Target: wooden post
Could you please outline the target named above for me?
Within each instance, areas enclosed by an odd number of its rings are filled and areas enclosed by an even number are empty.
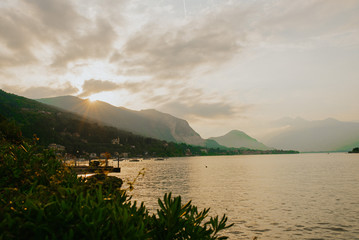
[[[106,167],[108,167],[108,160],[110,157],[111,156],[110,153],[106,152],[105,155],[106,159],[105,164]]]

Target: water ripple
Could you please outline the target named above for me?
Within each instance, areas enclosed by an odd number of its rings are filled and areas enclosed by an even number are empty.
[[[269,155],[175,158],[164,161],[146,161],[135,163],[121,162],[122,172],[113,174],[125,178],[133,179],[142,168],[147,168],[144,178],[138,180],[135,185],[134,198],[145,203],[151,212],[157,209],[157,199],[167,192],[173,192],[173,195],[181,195],[184,201],[190,200],[200,208],[211,207],[210,215],[220,215],[227,214],[230,222],[235,223],[234,227],[227,230],[226,234],[232,239],[252,239],[256,236],[260,239],[309,239],[313,240],[326,239],[358,239],[359,233],[359,188],[355,187],[359,181],[359,156],[347,154],[300,154],[296,155]]]

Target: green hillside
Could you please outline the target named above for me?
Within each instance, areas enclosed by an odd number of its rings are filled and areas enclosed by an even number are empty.
[[[106,125],[131,132],[138,135],[162,140],[170,142],[183,143],[200,146],[205,146],[204,141],[190,126],[186,120],[177,118],[168,114],[151,109],[137,111],[121,107],[117,107],[105,102],[99,101],[92,102],[88,100],[79,98],[74,96],[62,96],[58,97],[38,99],[36,100],[40,102],[67,111],[77,114],[85,118],[93,119]]]
[[[72,154],[95,153],[107,152],[114,153],[128,153],[132,156],[171,156],[202,155],[233,154],[236,152],[230,150],[210,149],[203,152],[203,147],[197,147],[185,144],[178,144],[140,136],[112,127],[102,125],[94,121],[91,121],[69,112],[65,112],[57,108],[40,103],[39,102],[5,92],[0,89],[0,114],[9,121],[15,121],[20,128],[24,137],[33,138],[34,133],[39,139],[39,144],[46,146],[52,143],[59,144],[65,146],[67,152]],[[118,143],[112,145],[112,139],[119,139]]]
[[[112,154],[119,153],[127,153],[131,156],[160,156],[167,157],[180,156],[223,155],[246,154],[293,153],[285,151],[258,151],[254,150],[230,148],[225,148],[212,141],[207,142],[207,147],[194,146],[183,143],[168,142],[161,140],[140,136],[127,131],[117,129],[117,128],[103,125],[93,120],[90,120],[75,114],[29,99],[5,92],[0,89],[0,126],[4,126],[2,131],[7,131],[8,126],[19,127],[23,136],[29,139],[33,138],[35,134],[39,144],[45,147],[52,143],[63,145],[68,153],[76,155],[81,155],[91,153],[99,153],[108,152]],[[113,144],[114,139],[118,140]]]
[[[264,144],[249,136],[245,133],[241,131],[237,130],[233,130],[223,136],[209,138],[215,141],[221,145],[228,147],[239,148],[245,148],[261,150],[270,150],[270,148],[264,145]]]

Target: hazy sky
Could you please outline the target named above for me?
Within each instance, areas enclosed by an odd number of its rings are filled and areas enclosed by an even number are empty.
[[[293,117],[299,116],[311,120],[332,117],[345,121],[359,121],[359,0],[238,0],[75,0],[0,0],[0,87],[6,91],[32,98],[52,97],[62,95],[74,95],[85,98],[102,100],[115,105],[137,110],[153,108],[188,120],[191,126],[204,137],[221,135],[233,129],[242,130],[255,137],[263,136],[269,130],[270,122],[286,116]]]

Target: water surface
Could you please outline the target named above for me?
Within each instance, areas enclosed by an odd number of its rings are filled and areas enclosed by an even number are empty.
[[[161,197],[167,192],[171,192],[175,195],[181,195],[186,201],[190,200],[200,208],[211,207],[210,215],[221,215],[226,214],[235,226],[229,229],[226,234],[232,239],[251,239],[256,236],[260,239],[359,239],[359,155],[353,154],[336,153],[334,154],[261,155],[226,156],[204,157],[173,158],[162,161],[120,162],[123,172],[112,175],[117,175],[124,179],[133,179],[142,168],[146,169],[145,175],[136,182],[133,194],[135,199],[145,202],[146,206],[151,210],[157,209],[157,198]]]

